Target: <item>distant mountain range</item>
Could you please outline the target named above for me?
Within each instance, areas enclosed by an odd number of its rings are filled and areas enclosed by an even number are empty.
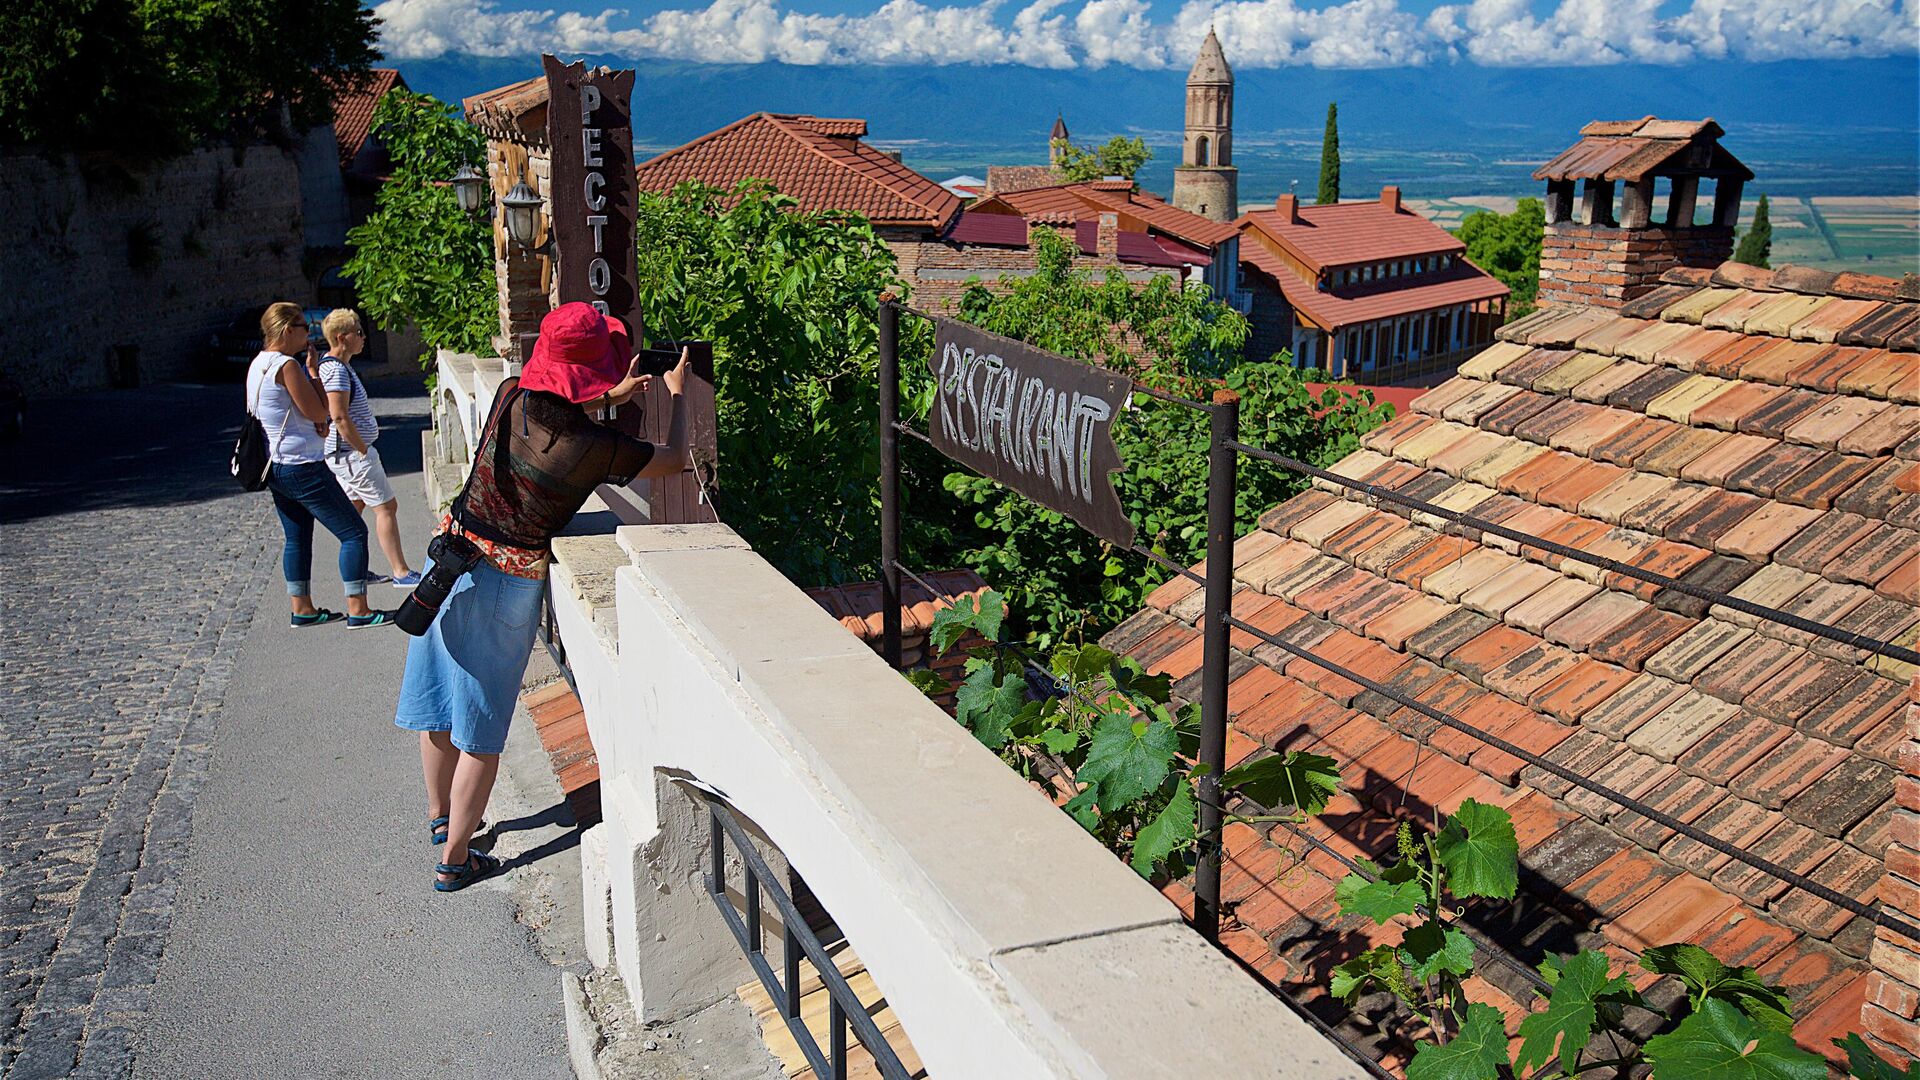
[[[1313,191],[1326,104],[1338,101],[1347,195],[1399,182],[1411,197],[1530,193],[1532,166],[1573,141],[1587,120],[1657,115],[1685,120],[1711,115],[1728,131],[1724,144],[1756,171],[1759,189],[1790,195],[1908,195],[1920,193],[1920,69],[1911,57],[1871,60],[1522,69],[1457,65],[1375,70],[1251,69],[1237,72],[1235,149],[1243,203],[1269,200],[1291,181]],[[590,62],[638,69],[636,143],[643,158],[759,110],[864,117],[873,143],[903,150],[907,163],[936,178],[1002,164],[1041,162],[1055,112],[1063,113],[1077,143],[1101,141],[1114,134],[1141,135],[1157,155],[1140,178],[1146,187],[1167,192],[1178,155],[1185,72],[1115,68],[1056,71],[1019,67],[811,67],[780,64],[726,65],[589,56]],[[451,101],[538,73],[538,58],[446,57],[397,64],[412,87]]]

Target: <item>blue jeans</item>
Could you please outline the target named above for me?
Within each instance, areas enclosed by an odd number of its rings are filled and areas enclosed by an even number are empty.
[[[284,532],[283,571],[290,596],[305,597],[310,595],[313,526],[316,519],[340,541],[338,567],[346,596],[363,596],[367,587],[367,528],[324,461],[298,464],[272,463],[267,482]]]

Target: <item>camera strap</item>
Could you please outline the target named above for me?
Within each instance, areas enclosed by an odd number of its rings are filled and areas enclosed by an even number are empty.
[[[498,429],[508,410],[513,399],[520,395],[518,376],[504,381],[497,390],[493,405],[483,429],[480,443],[473,456],[476,462],[482,460],[489,451],[494,455],[493,465],[496,477],[505,475],[509,467],[507,446]],[[450,508],[454,524],[464,533],[474,533],[490,540],[491,531],[482,525],[479,529],[474,528],[475,523],[469,520],[466,513],[468,491],[472,483],[471,473]]]

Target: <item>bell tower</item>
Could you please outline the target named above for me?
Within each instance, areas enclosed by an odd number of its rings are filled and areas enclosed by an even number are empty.
[[[1186,92],[1185,133],[1181,163],[1175,171],[1173,205],[1221,223],[1237,219],[1237,168],[1232,165],[1232,126],[1234,77],[1214,30],[1210,28],[1187,79]]]

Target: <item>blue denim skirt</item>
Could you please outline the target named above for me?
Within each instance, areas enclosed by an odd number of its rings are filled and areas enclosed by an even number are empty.
[[[504,748],[513,712],[535,636],[547,582],[503,573],[483,560],[458,582],[425,635],[411,640],[394,723],[411,731],[448,731],[455,747],[473,754],[499,754]]]

